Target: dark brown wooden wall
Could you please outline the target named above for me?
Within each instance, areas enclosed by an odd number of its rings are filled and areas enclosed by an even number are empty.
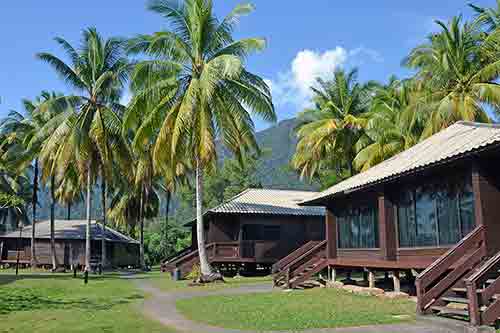
[[[59,266],[69,266],[72,264],[81,265],[85,264],[85,240],[56,240],[55,249],[56,247],[56,261]],[[107,242],[107,256],[113,266],[137,266],[139,259],[139,244]],[[51,265],[50,245],[50,241],[45,239],[36,241],[36,257],[40,265]],[[4,245],[3,255],[0,259],[6,259],[8,251],[15,251],[17,248],[17,239],[0,238]],[[23,252],[25,258],[30,258],[31,250],[31,243],[29,239],[23,239],[19,247]],[[92,256],[100,256],[101,252],[101,241],[91,241],[91,248]]]

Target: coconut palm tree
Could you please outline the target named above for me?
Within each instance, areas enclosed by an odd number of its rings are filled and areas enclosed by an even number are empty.
[[[420,102],[421,92],[416,82],[409,80],[402,81],[392,76],[388,85],[373,88],[374,95],[369,112],[364,116],[368,119],[364,127],[364,132],[356,144],[357,155],[354,160],[354,167],[359,171],[364,171],[402,151],[411,147],[419,141],[429,113],[428,105]]]
[[[441,32],[430,36],[428,42],[413,49],[410,54],[404,62],[407,66],[418,71],[416,76],[417,80],[422,81],[427,92],[424,98],[427,103],[436,103],[435,109],[432,113],[428,125],[423,134],[426,138],[457,121],[462,120],[485,122],[491,122],[484,107],[489,106],[498,112],[500,101],[500,85],[496,82],[500,72],[500,62],[499,58],[500,44],[500,32],[493,33],[484,38],[480,37],[480,32],[476,23],[461,23],[461,17],[454,17],[448,25],[440,21],[435,21],[441,28]]]
[[[360,84],[357,80],[357,69],[347,71],[340,69],[335,71],[331,80],[317,79],[317,87],[313,88],[314,95],[313,99],[314,107],[303,111],[299,116],[300,123],[297,129],[298,142],[296,152],[292,160],[293,167],[300,171],[302,177],[314,178],[322,168],[330,168],[333,161],[344,178],[354,175],[353,161],[355,156],[355,144],[363,133],[362,129],[367,120],[364,115],[368,110],[370,99],[370,94],[367,85]],[[343,170],[348,170],[344,174]]]
[[[480,24],[484,26],[487,32],[492,32],[500,28],[500,0],[496,0],[496,7],[488,8],[478,6],[473,4],[469,4],[475,13],[476,19]]]
[[[83,200],[82,187],[81,188],[80,178],[75,164],[71,164],[66,171],[58,181],[58,187],[55,193],[56,197],[60,203],[67,206],[67,220],[71,220],[71,208],[72,204],[79,202]]]
[[[248,151],[258,149],[254,134],[254,125],[250,113],[269,121],[275,121],[276,117],[269,89],[264,80],[246,70],[244,60],[248,55],[265,47],[265,40],[260,38],[233,39],[233,31],[241,16],[250,13],[255,8],[249,4],[236,6],[228,16],[220,21],[213,13],[212,0],[187,0],[183,1],[153,0],[148,4],[149,9],[167,18],[170,29],[136,37],[130,43],[129,51],[134,54],[142,54],[150,58],[137,65],[133,78],[133,87],[137,93],[130,106],[125,122],[127,128],[142,121],[134,140],[135,147],[153,137],[153,163],[158,174],[174,170],[177,161],[188,159],[194,167],[196,175],[196,210],[198,243],[202,280],[209,280],[220,277],[209,264],[205,249],[205,241],[203,229],[203,174],[209,168],[215,166],[216,156],[215,143],[217,139],[240,158]],[[141,118],[141,113],[146,102],[152,104],[154,111]]]
[[[3,120],[0,126],[4,132],[19,139],[22,144],[18,146],[21,150],[12,153],[13,157],[13,162],[18,170],[25,170],[31,162],[33,165],[33,190],[31,202],[32,204],[32,224],[31,247],[31,263],[32,267],[36,266],[36,248],[35,244],[36,226],[36,216],[38,201],[38,194],[39,186],[38,182],[40,165],[38,156],[43,142],[47,136],[60,122],[63,118],[61,116],[66,108],[70,107],[69,101],[64,99],[59,93],[43,91],[34,101],[23,99],[24,110],[24,114],[12,110]],[[54,262],[55,253],[51,254]],[[45,135],[39,135],[42,131]]]
[[[66,97],[74,103],[76,111],[68,117],[46,142],[44,146],[45,156],[54,155],[54,172],[64,173],[71,161],[75,161],[81,175],[85,175],[87,228],[86,237],[86,272],[90,270],[91,190],[97,174],[106,175],[111,174],[112,161],[125,162],[128,158],[128,150],[121,137],[121,114],[124,108],[119,101],[131,67],[128,60],[123,53],[123,40],[118,38],[112,38],[105,40],[93,27],[83,31],[82,45],[78,50],[61,37],[55,39],[65,52],[69,63],[49,53],[39,53],[37,57],[50,65],[76,93]],[[103,168],[108,171],[102,173]]]

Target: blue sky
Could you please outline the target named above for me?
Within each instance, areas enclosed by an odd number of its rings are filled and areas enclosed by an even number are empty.
[[[271,85],[279,119],[286,119],[294,116],[307,103],[308,87],[312,79],[318,75],[327,76],[337,66],[359,67],[361,80],[373,80],[385,81],[392,73],[403,77],[409,73],[400,66],[402,58],[429,33],[435,30],[434,19],[447,20],[454,15],[462,13],[468,18],[472,14],[463,0],[428,0],[412,1],[390,0],[379,1],[355,0],[346,1],[332,0],[287,1],[281,0],[254,0],[257,10],[251,15],[243,19],[237,31],[237,37],[263,36],[268,39],[268,47],[263,53],[250,57],[247,68],[267,79]],[[143,0],[100,0],[72,1],[54,0],[46,1],[19,0],[15,1],[3,1],[0,5],[0,27],[3,49],[0,53],[0,116],[4,116],[9,109],[21,109],[20,99],[33,98],[43,89],[67,92],[64,85],[47,65],[36,60],[35,53],[45,51],[62,54],[53,40],[54,36],[61,36],[75,44],[79,42],[81,29],[94,25],[103,35],[129,37],[139,33],[150,33],[166,27],[165,21],[155,14],[147,11]],[[227,14],[233,6],[241,2],[233,0],[214,0],[218,16]],[[478,0],[473,3],[483,6],[493,6],[494,0]],[[259,128],[266,126],[259,122]]]

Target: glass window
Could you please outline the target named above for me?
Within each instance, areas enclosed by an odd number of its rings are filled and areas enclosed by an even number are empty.
[[[416,230],[416,243],[420,246],[434,246],[438,244],[437,235],[437,223],[435,205],[432,189],[420,187],[416,190],[415,195]]]
[[[379,246],[379,242],[377,212],[376,208],[370,207],[354,208],[350,207],[337,216],[339,248],[349,249],[362,248],[376,248]]]
[[[418,247],[454,245],[473,230],[475,224],[474,219],[473,194],[470,180],[454,179],[448,182],[429,186],[420,186],[413,189],[409,189],[401,194],[397,201],[397,210],[396,215],[398,223],[399,247]]]

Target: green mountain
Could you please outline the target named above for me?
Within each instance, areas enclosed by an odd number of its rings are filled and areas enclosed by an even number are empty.
[[[297,141],[294,130],[297,125],[297,119],[288,119],[280,122],[274,126],[259,132],[256,135],[259,145],[264,153],[262,157],[262,162],[257,177],[264,187],[284,189],[300,189],[313,190],[318,188],[300,180],[296,173],[291,170],[289,166],[289,162],[295,150]],[[37,219],[48,219],[50,212],[50,198],[48,190],[44,189],[40,195],[40,206],[37,211]],[[102,211],[99,188],[96,186],[93,192],[92,204],[94,217],[102,216]],[[85,217],[85,207],[83,202],[72,205],[71,216],[75,219]],[[56,204],[56,218],[66,219],[67,212],[66,208]],[[230,154],[221,148],[220,153],[221,159],[228,158]],[[177,205],[173,203],[174,210]],[[163,206],[160,212],[164,212]]]

